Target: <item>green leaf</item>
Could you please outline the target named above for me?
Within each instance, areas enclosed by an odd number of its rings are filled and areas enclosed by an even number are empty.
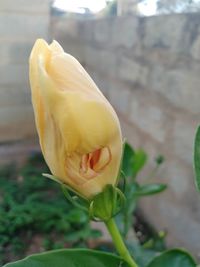
[[[59,250],[56,250],[39,254],[32,255],[22,260],[12,263],[7,264],[3,267],[65,267],[63,266],[72,267],[116,267],[120,266],[123,267],[128,266],[124,263],[122,263],[121,259],[113,254],[100,252],[92,250],[82,249],[63,249]]]
[[[125,177],[136,177],[136,176],[141,169],[142,169],[145,164],[147,160],[147,154],[141,149],[137,150],[137,151],[132,148],[128,143],[125,143],[124,148],[124,153],[122,163],[122,172],[124,173]]]
[[[144,166],[147,161],[148,158],[146,153],[141,149],[140,149],[136,151],[135,152],[133,159],[133,167],[132,165],[133,171],[133,176],[135,177],[138,173]]]
[[[125,176],[125,177],[129,177],[132,176],[133,172],[133,158],[135,153],[132,147],[127,143],[125,143],[124,147],[124,151],[122,163],[122,170]]]
[[[150,195],[157,194],[163,191],[167,188],[167,185],[165,184],[144,184],[146,185],[139,186],[134,193],[135,196],[146,196]]]
[[[151,261],[147,267],[196,267],[196,264],[194,260],[191,255],[187,252],[183,250],[179,249],[173,249],[165,252],[156,257]]]
[[[194,145],[194,164],[195,178],[195,182],[197,190],[200,191],[200,126],[199,126],[196,133]]]
[[[128,247],[129,251],[133,257],[134,257],[136,261],[139,266],[140,267],[147,267],[147,266],[157,254],[158,252],[154,250],[146,249],[143,248],[138,242],[130,240],[129,239],[126,243]],[[160,267],[162,267],[161,265]]]

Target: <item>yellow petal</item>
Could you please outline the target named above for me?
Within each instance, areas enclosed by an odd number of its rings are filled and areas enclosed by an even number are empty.
[[[34,46],[30,58],[30,79],[33,104],[37,129],[43,154],[51,172],[61,180],[74,188],[87,197],[90,197],[101,191],[106,184],[115,184],[119,168],[122,152],[122,142],[120,126],[117,116],[110,104],[97,87],[91,78],[78,61],[70,55],[65,53],[60,45],[55,41],[49,46],[44,40],[38,39]]]

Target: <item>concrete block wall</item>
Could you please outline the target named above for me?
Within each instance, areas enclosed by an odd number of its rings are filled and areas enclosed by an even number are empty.
[[[192,152],[195,130],[200,121],[200,26],[199,22],[200,17],[197,13],[190,15],[175,15],[145,18],[127,17],[103,19],[99,20],[79,21],[61,18],[52,20],[52,38],[58,40],[67,52],[77,57],[93,78],[99,87],[114,106],[119,116],[123,130],[123,134],[134,147],[143,147],[149,154],[149,166],[153,167],[153,160],[156,155],[162,153],[165,157],[166,161],[154,181],[165,182],[169,185],[169,189],[161,195],[155,196],[150,199],[146,198],[141,203],[144,212],[155,226],[159,229],[166,229],[168,233],[167,241],[174,246],[184,246],[199,254],[200,226],[200,201],[199,196],[194,187],[192,164]],[[146,177],[150,169],[146,168],[140,178],[147,182]]]
[[[35,136],[35,128],[30,96],[30,88],[28,78],[28,60],[32,46],[37,38],[42,37],[48,40],[49,38],[49,0],[1,0],[0,3],[0,143],[20,140],[29,139]]]

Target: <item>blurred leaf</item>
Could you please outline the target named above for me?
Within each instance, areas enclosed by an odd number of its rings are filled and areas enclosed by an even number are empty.
[[[72,267],[99,267],[115,267],[119,266],[124,267],[128,265],[124,263],[123,264],[120,258],[114,255],[109,253],[105,253],[92,250],[82,249],[72,249],[74,250],[66,249],[61,250],[57,250],[44,253],[40,254],[36,254],[28,257],[23,260],[13,263],[6,264],[4,267],[61,267],[65,267],[63,266]]]
[[[126,243],[131,254],[135,259],[139,267],[146,267],[150,262],[157,254],[157,252],[153,250],[148,249],[144,249],[140,244],[135,242],[130,242],[130,241]],[[162,267],[164,266],[159,266]]]
[[[151,261],[147,267],[196,267],[196,263],[195,262],[191,255],[187,252],[183,250],[179,249],[171,249],[173,250],[169,250],[162,253]]]
[[[140,149],[136,151],[135,152],[133,159],[133,167],[132,165],[133,171],[133,176],[135,177],[138,173],[144,166],[147,161],[148,158],[146,153],[141,149]]]
[[[4,168],[0,168],[0,267],[12,258],[17,259],[24,256],[29,247],[32,239],[34,245],[34,236],[40,236],[41,242],[37,247],[52,249],[66,244],[65,236],[81,231],[84,231],[76,236],[70,245],[75,246],[86,246],[87,239],[96,237],[98,233],[94,232],[88,224],[89,219],[88,214],[82,210],[76,208],[69,203],[64,197],[59,185],[48,179],[42,178],[41,173],[46,170],[46,166],[40,155],[33,158],[20,169],[13,166],[8,166]]]
[[[148,239],[148,241],[144,243],[142,247],[145,248],[158,251],[162,252],[163,251],[166,249],[165,238],[167,233],[163,231],[159,231],[161,232],[156,232],[153,234],[152,232],[152,238]]]
[[[157,164],[158,165],[162,164],[163,163],[165,159],[164,156],[160,155],[158,155],[155,159],[155,161]]]
[[[147,184],[139,186],[135,192],[134,191],[135,196],[146,196],[155,194],[159,193],[163,191],[167,188],[167,185],[165,184]]]
[[[124,147],[124,151],[122,163],[122,170],[125,176],[125,177],[129,177],[133,175],[133,160],[135,152],[134,151],[132,147],[127,143],[125,143]]]
[[[200,191],[200,126],[199,126],[196,133],[194,145],[194,164],[195,178],[195,182],[197,190]]]
[[[89,219],[88,220],[88,215],[82,210],[75,208],[70,211],[69,212],[67,216],[67,220],[72,223],[88,223]]]
[[[147,155],[142,149],[136,150],[135,150],[127,143],[125,143],[124,148],[124,153],[122,163],[122,170],[125,176],[126,177],[130,177],[135,178],[138,173],[144,166],[147,160]]]
[[[88,240],[90,238],[97,238],[101,237],[101,232],[97,230],[92,230],[88,227],[85,227],[85,228],[78,230],[77,228],[77,230],[67,234],[65,238],[66,241],[69,242],[76,242],[80,240]]]

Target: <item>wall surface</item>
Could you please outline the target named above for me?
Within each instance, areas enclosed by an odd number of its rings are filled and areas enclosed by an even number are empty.
[[[32,122],[32,108],[30,104],[30,88],[28,80],[28,60],[33,44],[38,37],[48,38],[49,20],[49,0],[17,0],[13,1],[9,0],[1,0],[0,7],[0,43],[1,47],[0,52],[0,131],[0,141],[16,140],[28,137],[33,134],[33,130],[35,127]]]
[[[22,140],[31,139],[35,134],[35,126],[33,118],[33,114],[30,95],[30,88],[28,78],[28,59],[32,47],[37,37],[49,38],[49,0],[1,0],[0,3],[0,143],[8,143],[0,146],[0,160],[1,162],[9,158],[16,157],[16,153],[23,153],[22,144],[16,145],[11,144],[12,149],[9,148],[8,142],[13,142],[17,140]]]
[[[200,199],[194,188],[192,165],[192,149],[195,130],[200,121],[200,15],[178,15],[144,18],[112,18],[93,21],[78,21],[60,18],[52,20],[51,37],[58,40],[67,52],[72,54],[79,59],[82,64],[88,71],[105,95],[114,106],[120,118],[124,136],[134,147],[141,147],[147,150],[149,154],[149,166],[153,167],[153,158],[160,153],[165,156],[166,162],[154,180],[168,183],[169,187],[167,191],[161,195],[145,199],[141,204],[144,211],[154,225],[159,229],[166,229],[168,233],[168,243],[179,246],[184,246],[199,253],[200,227]],[[147,174],[148,168],[139,179],[144,179]]]

